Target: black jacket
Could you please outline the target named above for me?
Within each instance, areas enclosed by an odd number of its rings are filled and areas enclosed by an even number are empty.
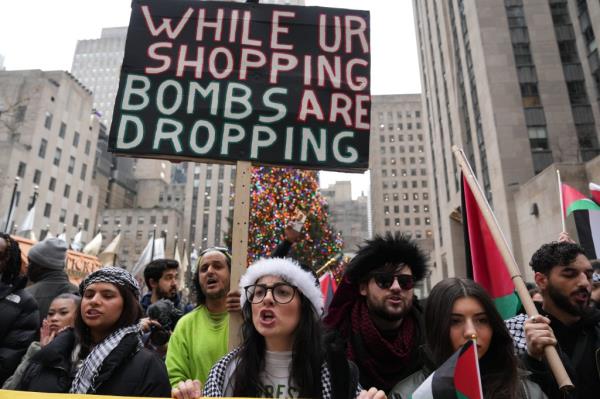
[[[27,280],[23,278],[10,285],[0,282],[0,386],[4,383],[7,378],[11,376],[20,362],[30,343],[38,339],[39,333],[39,322],[38,307],[33,297],[23,289]]]
[[[152,353],[146,349],[137,350],[137,338],[131,334],[124,337],[117,347],[106,357],[94,382],[93,386],[89,392],[101,395],[130,396],[157,397],[170,397],[171,391],[166,368],[163,362]],[[64,393],[68,392],[76,372],[70,360],[76,339],[73,330],[67,330],[59,335],[49,344],[38,352],[31,360],[31,364],[24,374],[18,390],[58,393]]]
[[[532,374],[531,379],[540,385],[550,399],[574,398],[583,399],[598,397],[600,390],[600,311],[590,308],[590,312],[584,315],[578,322],[571,326],[565,326],[558,320],[538,307],[539,312],[551,320],[551,325],[558,342],[557,349],[563,363],[575,386],[575,390],[565,397],[559,390],[555,380],[545,360],[539,361],[531,357],[526,352],[522,356],[523,362]]]
[[[71,284],[66,273],[63,271],[50,270],[43,274],[43,278],[25,289],[37,300],[39,310],[40,322],[46,317],[52,300],[57,296],[64,293],[78,293],[78,289],[75,285]]]

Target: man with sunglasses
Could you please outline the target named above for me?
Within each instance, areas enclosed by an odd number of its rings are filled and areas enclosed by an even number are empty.
[[[231,262],[231,255],[226,248],[215,247],[206,249],[200,253],[193,281],[197,296],[197,307],[179,320],[170,340],[166,360],[170,381],[173,388],[174,397],[181,397],[179,388],[185,386],[193,381],[199,386],[205,383],[209,372],[214,363],[227,353],[228,347],[229,323],[229,312],[240,311],[240,294],[238,290],[230,292]]]
[[[348,358],[357,364],[360,372],[360,382],[362,386],[374,386],[386,392],[390,391],[394,384],[411,374],[422,366],[419,348],[423,343],[424,334],[422,316],[422,310],[414,296],[414,285],[423,279],[427,271],[426,256],[412,240],[398,233],[394,235],[389,233],[384,236],[377,236],[362,246],[350,263],[329,308],[325,321],[328,327],[339,332],[346,341]]]

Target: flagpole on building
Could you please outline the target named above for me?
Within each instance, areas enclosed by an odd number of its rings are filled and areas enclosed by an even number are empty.
[[[558,186],[560,205],[560,209],[562,228],[562,232],[566,232],[565,214],[564,209],[564,202],[562,192],[562,183],[560,173],[561,172],[557,169],[556,173],[557,173]]]
[[[454,155],[459,164],[467,183],[471,189],[473,195],[490,230],[491,235],[497,246],[515,286],[516,291],[528,316],[533,317],[539,314],[527,289],[509,245],[487,200],[462,149],[455,145],[452,148]],[[544,349],[546,359],[561,390],[572,390],[574,387],[560,359],[555,347],[551,345],[547,345]]]
[[[4,231],[9,234],[11,233],[10,229],[11,227],[12,217],[11,217],[14,210],[14,206],[16,194],[17,191],[20,178],[19,177],[15,177],[15,182],[13,187],[13,191],[11,197],[11,201],[10,201],[8,213]]]
[[[155,242],[155,237],[156,229],[157,225],[155,224],[154,223],[153,228],[152,242],[151,249],[151,254],[150,261],[152,261],[154,256]]]
[[[176,234],[174,237],[174,246],[173,257],[174,259],[175,255],[178,243],[178,237]],[[165,249],[166,247],[166,241],[165,243]]]
[[[116,266],[117,254],[116,250],[113,254],[113,267]],[[120,234],[121,230],[121,226],[120,224],[118,225],[117,236]]]

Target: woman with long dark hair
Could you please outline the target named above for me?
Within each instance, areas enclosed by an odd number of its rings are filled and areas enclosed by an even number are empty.
[[[74,329],[69,329],[56,336],[53,341],[39,351],[31,360],[31,364],[25,372],[18,389],[32,391],[127,396],[170,397],[170,387],[165,365],[156,355],[142,346],[138,324],[142,313],[139,301],[139,286],[130,273],[119,267],[104,267],[87,276],[80,285],[79,289],[82,299],[76,316]]]
[[[354,398],[361,393],[354,367],[344,359],[345,368],[332,367],[332,356],[325,346],[320,319],[323,309],[323,299],[318,282],[313,273],[304,269],[297,263],[289,259],[274,258],[260,260],[249,267],[240,282],[242,311],[244,318],[242,329],[243,338],[241,346],[228,354],[216,363],[209,374],[203,393],[206,397],[237,397],[328,398],[343,399]],[[364,397],[384,398],[384,392],[373,389],[368,392],[362,391]]]
[[[518,361],[515,355],[512,339],[489,294],[478,284],[472,280],[456,278],[449,278],[438,283],[432,290],[428,298],[425,313],[426,343],[424,353],[428,355],[425,361],[426,367],[397,384],[391,392],[393,397],[408,398],[433,370],[439,367],[474,335],[476,339],[483,393],[486,399],[523,399],[546,398],[539,386],[527,379],[525,373],[518,368]]]

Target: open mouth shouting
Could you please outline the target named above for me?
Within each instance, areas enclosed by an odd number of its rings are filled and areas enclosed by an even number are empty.
[[[270,327],[274,325],[276,321],[275,313],[270,309],[264,309],[259,312],[259,321],[262,326],[266,327]]]

